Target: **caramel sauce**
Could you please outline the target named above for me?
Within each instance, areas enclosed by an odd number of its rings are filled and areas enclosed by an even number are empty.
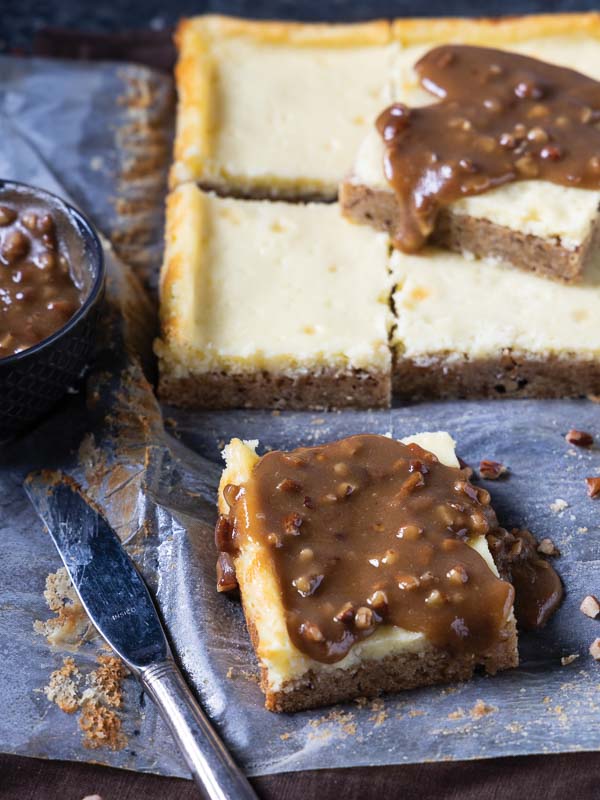
[[[516,530],[506,536],[511,538],[513,543],[511,548],[514,552],[508,556],[508,570],[516,593],[514,608],[519,630],[533,630],[543,627],[562,602],[563,596],[563,587],[559,577],[551,564],[540,556],[537,550],[537,541],[528,530]]]
[[[465,196],[477,195],[511,181],[537,179],[588,189],[600,189],[600,83],[577,72],[513,53],[471,46],[446,45],[431,50],[414,66],[422,86],[440,99],[438,103],[423,107],[409,108],[402,104],[392,105],[381,114],[376,123],[385,145],[384,170],[400,205],[400,220],[394,244],[404,252],[414,252],[420,249],[434,229],[439,209]]]
[[[234,552],[247,540],[259,540],[269,553],[280,588],[289,634],[297,648],[318,661],[330,663],[341,660],[354,644],[373,634],[382,623],[424,633],[431,643],[451,651],[481,653],[494,644],[505,625],[515,596],[511,584],[496,577],[482,556],[468,542],[498,528],[488,492],[469,483],[463,470],[446,466],[416,444],[406,445],[386,437],[364,434],[321,446],[266,454],[256,463],[250,480],[243,487],[227,486],[223,496],[230,507],[229,518],[221,517],[215,534],[219,550]]]
[[[75,283],[66,249],[61,243],[57,234],[57,227],[51,214],[36,209],[3,203],[0,207],[0,358],[19,353],[45,339],[64,326],[80,307],[83,299],[82,291]]]

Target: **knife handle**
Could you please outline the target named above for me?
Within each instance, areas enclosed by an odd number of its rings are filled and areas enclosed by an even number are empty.
[[[258,800],[256,795],[243,773],[234,761],[191,692],[172,658],[139,670],[139,677],[146,690],[157,705],[177,744],[195,781],[208,800]]]

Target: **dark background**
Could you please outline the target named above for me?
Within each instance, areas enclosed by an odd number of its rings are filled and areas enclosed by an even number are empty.
[[[223,13],[249,17],[333,21],[355,21],[378,17],[413,16],[484,16],[598,9],[600,2],[571,0],[564,2],[536,2],[492,0],[486,3],[403,0],[307,0],[303,2],[276,0],[205,2],[198,0],[124,0],[120,2],[95,2],[91,0],[68,0],[49,2],[30,0],[0,0],[0,52],[140,60],[168,69],[173,55],[166,45],[170,30],[180,16],[203,13]],[[496,759],[465,763],[423,764],[372,769],[318,771],[266,777],[253,782],[263,800],[365,800],[372,798],[412,800],[516,800],[533,799],[556,800],[600,797],[600,753]],[[0,755],[0,800],[79,800],[86,795],[100,793],[107,800],[190,800],[199,796],[190,782],[142,775],[85,764],[50,762]],[[115,36],[126,31],[139,31],[137,36]],[[77,31],[95,35],[91,37],[78,36]]]
[[[568,0],[549,2],[518,0],[489,0],[485,3],[406,0],[305,0],[299,3],[288,0],[237,0],[205,2],[201,0],[117,0],[111,2],[99,2],[91,0],[56,0],[50,3],[37,0],[0,0],[0,51],[20,50],[30,52],[35,34],[45,27],[73,29],[97,33],[145,29],[161,30],[172,26],[180,16],[204,13],[220,13],[261,18],[286,18],[302,20],[348,21],[361,20],[377,17],[466,15],[475,16],[586,10],[593,10],[599,8],[598,0]]]

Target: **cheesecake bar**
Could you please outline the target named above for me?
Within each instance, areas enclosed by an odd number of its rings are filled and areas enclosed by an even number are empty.
[[[256,455],[257,442],[231,441],[224,451],[226,463],[219,489],[218,506],[220,514],[215,534],[219,552],[219,589],[232,588],[235,573],[248,627],[261,670],[261,684],[269,710],[283,712],[312,708],[358,697],[469,678],[477,666],[491,674],[518,664],[512,585],[500,578],[485,537],[500,531],[487,491],[473,486],[460,468],[448,433],[424,433],[398,441],[387,437],[365,434],[314,447]]]
[[[338,183],[348,171],[359,144],[379,112],[390,100],[389,83],[392,51],[390,23],[382,21],[337,25],[255,21],[216,16],[204,16],[181,21],[176,36],[179,58],[176,70],[178,102],[174,164],[171,173],[171,186],[190,180],[223,193],[246,196],[336,199]]]
[[[202,408],[249,407],[304,408],[389,406],[392,365],[387,334],[392,320],[389,304],[391,286],[388,268],[388,243],[386,235],[344,221],[336,204],[303,204],[223,198],[204,192],[191,182],[179,187],[167,198],[166,251],[161,276],[161,338],[156,344],[160,372],[159,391],[162,400],[175,405]]]
[[[517,396],[522,397],[566,397],[600,393],[600,264],[589,266],[580,284],[568,286],[555,281],[541,280],[532,273],[507,269],[505,265],[489,263],[432,247],[414,256],[394,250],[390,262],[395,287],[393,298],[396,320],[392,336],[394,351],[393,386],[397,395],[404,398]]]
[[[570,97],[586,93],[592,107],[565,100],[565,106],[572,116],[543,116],[552,105],[553,95],[527,98],[527,125],[512,127],[508,122],[519,110],[510,99],[505,107],[498,103],[499,123],[477,110],[473,112],[490,125],[507,123],[508,132],[480,144],[498,144],[500,159],[510,151],[527,153],[522,159],[515,155],[517,182],[503,182],[479,193],[456,197],[441,207],[430,234],[430,242],[464,253],[490,258],[566,282],[578,281],[600,248],[600,193],[595,180],[583,180],[576,168],[571,176],[571,162],[585,152],[571,128],[580,126],[580,133],[589,140],[592,163],[596,152],[593,139],[597,134],[593,122],[600,96],[600,83],[597,88],[575,89]],[[589,14],[533,16],[496,21],[458,20],[397,20],[393,26],[393,38],[398,45],[393,72],[393,101],[419,111],[422,106],[440,106],[440,98],[422,86],[414,66],[421,60],[420,71],[439,53],[451,63],[453,45],[473,45],[493,48],[538,59],[549,74],[549,64],[568,68],[596,81],[600,81],[600,14]],[[340,188],[340,201],[346,217],[400,237],[408,215],[384,173],[385,145],[381,134],[373,127],[361,145],[352,170]],[[488,106],[505,96],[501,83],[503,67],[495,65],[492,50],[482,56],[482,67],[491,62],[498,70],[496,89],[490,82]],[[479,87],[477,78],[473,84],[466,83],[456,114],[456,123]],[[480,180],[474,159],[465,159],[463,183],[475,185]],[[565,164],[564,181],[557,183],[536,175]],[[562,70],[557,80],[577,83],[577,77]],[[556,147],[555,137],[562,135],[566,146]],[[431,132],[440,144],[445,131]],[[570,132],[560,134],[564,122]],[[438,69],[441,80],[450,78]],[[528,66],[515,64],[515,71]],[[532,147],[537,152],[532,156],[527,155]],[[423,140],[415,134],[417,145]]]

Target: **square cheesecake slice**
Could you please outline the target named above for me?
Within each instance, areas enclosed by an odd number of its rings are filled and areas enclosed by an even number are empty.
[[[528,179],[502,185],[478,195],[462,197],[441,209],[430,241],[458,252],[489,258],[565,282],[578,281],[600,248],[600,191],[556,184],[547,180]],[[414,67],[418,60],[435,47],[445,44],[468,44],[506,50],[571,69],[600,81],[600,14],[546,15],[495,20],[398,20],[393,24],[394,38],[399,45],[395,60],[392,92],[395,100],[414,108],[435,103],[437,97],[421,87]],[[401,211],[395,194],[384,174],[384,144],[374,125],[361,144],[352,169],[340,188],[340,200],[343,212],[349,219],[397,234],[401,228]],[[532,121],[532,130],[541,135]]]
[[[500,578],[485,537],[498,529],[488,493],[471,485],[457,461],[451,437],[445,433],[424,433],[398,441],[384,436],[360,435],[315,447],[256,455],[256,443],[233,439],[223,452],[226,462],[219,489],[216,543],[220,553],[218,569],[220,590],[231,589],[237,580],[248,627],[261,670],[261,684],[269,711],[287,712],[307,709],[363,696],[470,678],[478,665],[491,674],[518,664],[512,585]]]
[[[161,313],[162,337],[156,344],[160,370],[159,393],[164,401],[178,406],[201,408],[251,407],[272,408],[376,407],[390,405],[391,359],[387,336],[392,319],[389,306],[390,284],[387,236],[346,222],[335,204],[303,204],[223,198],[203,192],[193,183],[178,187],[168,198],[165,259],[161,274]]]
[[[175,158],[171,173],[171,186],[190,180],[223,193],[240,196],[336,199],[338,184],[348,170],[358,146],[380,110],[390,101],[389,85],[392,50],[390,23],[382,21],[337,25],[255,21],[207,15],[181,21],[176,36],[179,58],[176,73],[178,99]]]
[[[444,250],[430,248],[414,256],[394,250],[390,261],[395,287],[393,298],[396,320],[392,338],[394,350],[393,389],[402,398],[461,397],[572,397],[600,394],[600,264],[590,265],[578,285],[568,286],[555,281],[541,280],[531,273],[507,269],[504,265],[488,263]]]

